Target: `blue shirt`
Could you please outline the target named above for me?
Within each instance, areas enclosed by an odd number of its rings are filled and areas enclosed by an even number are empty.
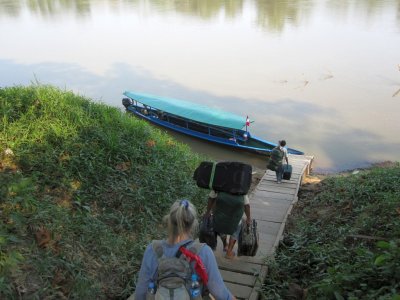
[[[207,287],[213,297],[217,300],[229,300],[233,299],[231,294],[224,284],[222,277],[219,271],[217,263],[214,254],[208,245],[204,245],[200,250],[198,254],[202,261],[208,274],[208,282]],[[145,300],[146,298],[147,288],[150,281],[155,278],[158,264],[157,256],[153,250],[152,244],[149,244],[145,251],[140,270],[135,292],[135,300]],[[180,246],[189,241],[188,239],[174,245],[168,244],[164,239],[162,244],[164,256],[170,257],[174,257]]]

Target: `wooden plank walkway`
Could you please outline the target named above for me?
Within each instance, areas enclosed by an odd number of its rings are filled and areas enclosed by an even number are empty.
[[[282,184],[277,184],[276,179],[275,172],[268,170],[264,175],[250,196],[251,216],[257,220],[260,240],[257,254],[253,257],[240,256],[233,259],[225,259],[222,249],[221,241],[219,239],[217,250],[214,252],[217,260],[220,271],[227,286],[234,295],[239,299],[247,299],[254,300],[258,299],[260,287],[267,275],[268,267],[267,269],[266,258],[272,256],[282,237],[287,218],[294,204],[298,200],[297,196],[303,175],[309,174],[313,158],[312,156],[296,155],[289,155],[289,162],[293,168],[291,179],[290,181],[283,181]]]

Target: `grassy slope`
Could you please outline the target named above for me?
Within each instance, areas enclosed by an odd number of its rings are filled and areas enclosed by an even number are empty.
[[[86,299],[125,298],[133,291],[135,278],[145,246],[151,239],[161,235],[160,219],[174,200],[184,197],[191,199],[199,206],[204,206],[205,191],[196,188],[192,179],[192,172],[200,160],[184,147],[144,122],[123,114],[117,109],[94,103],[77,95],[48,86],[0,88],[0,91],[0,208],[0,298],[63,298]]]
[[[300,193],[300,199],[289,221],[284,238],[277,252],[276,259],[272,265],[270,275],[263,288],[266,299],[400,299],[400,163],[395,163],[385,168],[377,167],[346,176],[340,175],[326,179],[316,186],[306,186]]]

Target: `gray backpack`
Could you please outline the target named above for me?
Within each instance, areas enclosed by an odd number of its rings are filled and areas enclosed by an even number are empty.
[[[164,254],[161,240],[154,240],[152,243],[153,250],[157,256],[158,264],[157,277],[156,284],[157,288],[155,296],[155,300],[170,299],[177,299],[188,300],[192,299],[189,292],[193,270],[191,265],[181,252],[178,250],[177,254],[173,257],[166,257]],[[198,254],[203,244],[191,241],[183,245],[183,246],[195,254]],[[201,298],[195,298],[200,300]]]

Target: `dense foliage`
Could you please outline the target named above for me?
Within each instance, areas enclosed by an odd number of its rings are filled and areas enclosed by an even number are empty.
[[[119,110],[49,86],[0,88],[0,283],[0,298],[61,299],[65,298],[84,299],[126,298],[134,289],[135,279],[145,247],[152,238],[162,235],[161,218],[174,200],[185,197],[191,199],[199,206],[205,205],[205,192],[196,188],[191,175],[199,160],[188,149],[144,122],[128,116]]]
[[[377,167],[371,169],[353,173],[347,176],[334,176],[323,181],[317,189],[300,194],[300,200],[291,219],[284,238],[278,249],[275,262],[271,262],[271,272],[263,287],[266,299],[400,299],[400,165],[395,163],[385,168]]]

